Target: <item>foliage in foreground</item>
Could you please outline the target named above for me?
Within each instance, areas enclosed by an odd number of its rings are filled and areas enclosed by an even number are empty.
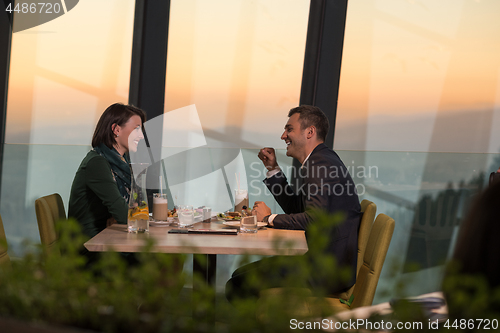
[[[129,266],[119,253],[103,253],[97,264],[86,266],[86,257],[79,255],[80,247],[76,244],[83,244],[85,240],[81,235],[78,224],[74,221],[65,221],[59,225],[59,247],[62,254],[44,257],[41,252],[27,254],[22,260],[14,260],[10,269],[0,268],[0,316],[15,318],[20,320],[83,328],[103,332],[202,332],[206,331],[229,332],[272,332],[297,331],[291,320],[306,322],[320,321],[332,313],[328,307],[315,306],[313,311],[305,305],[326,294],[324,290],[309,290],[296,287],[305,286],[312,271],[321,272],[325,278],[334,279],[350,278],[347,272],[337,268],[334,258],[323,252],[328,243],[328,233],[333,225],[341,221],[343,217],[318,214],[318,222],[308,230],[310,257],[300,256],[291,262],[285,258],[268,272],[267,276],[273,276],[285,267],[294,271],[282,281],[286,292],[273,297],[256,301],[252,299],[240,300],[233,303],[218,302],[215,310],[212,302],[215,290],[201,281],[197,275],[193,277],[194,292],[187,295],[183,286],[191,280],[182,270],[184,256],[151,253],[152,243],[146,245],[143,252],[136,255],[140,264]],[[462,279],[449,273],[444,285],[447,293],[453,295],[453,310],[467,318],[499,318],[500,289],[492,291],[483,281]],[[386,321],[423,322],[423,331],[429,330],[427,314],[414,304],[406,302],[398,302],[394,317],[372,317],[371,322]],[[261,286],[266,283],[266,279],[256,275],[250,278],[249,283]],[[214,327],[205,317],[217,318],[218,325]],[[242,265],[250,258],[242,256]]]
[[[183,286],[191,280],[182,269],[185,256],[151,253],[152,243],[146,245],[143,252],[136,254],[139,264],[129,265],[119,253],[111,252],[101,253],[99,262],[88,266],[86,257],[79,254],[81,246],[87,240],[81,234],[78,223],[69,219],[58,224],[59,244],[59,254],[43,255],[43,251],[30,253],[20,260],[13,260],[10,269],[0,268],[0,316],[14,318],[25,321],[77,327],[105,332],[179,332],[208,331],[214,328],[203,318],[217,315],[217,321],[222,323],[222,329],[230,332],[275,331],[290,319],[286,307],[273,308],[273,321],[265,323],[257,319],[258,309],[266,306],[253,300],[239,300],[233,304],[218,302],[216,311],[213,307],[214,288],[203,284],[197,275],[193,276],[193,285],[197,286],[192,293],[187,293]],[[311,270],[310,263],[300,256],[292,263],[295,274],[282,282],[284,286],[295,286],[306,282]],[[318,263],[324,266],[324,274],[336,274],[334,259],[318,256]],[[292,264],[285,260],[279,267],[272,267],[268,273],[271,277],[284,266]],[[262,286],[266,281],[257,276],[250,278],[250,284]],[[324,222],[329,225],[339,220],[328,218]],[[241,264],[247,263],[250,257],[242,256]],[[310,251],[316,251],[317,246],[312,246]],[[326,244],[323,239],[316,244]]]

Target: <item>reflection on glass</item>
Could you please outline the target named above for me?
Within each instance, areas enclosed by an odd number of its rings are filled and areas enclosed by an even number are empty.
[[[500,22],[495,15],[500,9],[500,3],[495,1],[456,1],[452,0],[436,1],[428,0],[416,1],[378,0],[377,1],[349,2],[344,45],[335,141],[336,148],[341,149],[401,151],[500,152],[500,133],[491,129],[500,124],[500,74],[499,70],[500,42],[494,32],[500,30]]]
[[[289,109],[298,105],[303,64],[310,0],[293,1],[199,0],[173,0],[171,4],[170,18],[163,142],[163,157],[173,201],[192,204],[196,207],[202,205],[211,206],[215,213],[234,208],[234,190],[238,188],[236,179],[240,179],[241,188],[250,189],[249,167],[257,158],[257,149],[265,146],[286,147],[280,137]],[[250,201],[263,200],[267,196],[260,184],[254,184],[254,196],[250,190]],[[255,156],[242,154],[242,148],[253,149]],[[187,118],[200,121],[197,126],[194,121],[190,127],[185,126]],[[189,115],[195,109],[197,114]]]
[[[115,102],[127,103],[128,97],[133,23],[135,0],[87,0],[81,2],[65,14],[47,23],[13,34],[12,41],[6,127],[6,143],[4,151],[0,210],[5,226],[11,251],[17,254],[23,240],[28,239],[38,243],[39,236],[34,209],[34,200],[39,197],[58,192],[67,206],[71,183],[81,159],[90,148],[91,137],[98,118],[105,108]]]
[[[378,177],[353,177],[365,189],[365,196],[377,204],[378,211],[395,218],[397,226],[379,284],[380,294],[394,286],[393,265],[399,265],[397,279],[409,281],[407,295],[416,295],[439,288],[444,260],[450,256],[461,219],[471,199],[485,184],[485,176],[499,167],[500,133],[497,129],[500,125],[500,43],[494,31],[500,31],[500,23],[496,14],[500,9],[500,3],[495,1],[433,0],[411,1],[385,0],[349,2],[344,44],[338,109],[334,143],[346,163],[353,160],[353,166],[378,167]]]

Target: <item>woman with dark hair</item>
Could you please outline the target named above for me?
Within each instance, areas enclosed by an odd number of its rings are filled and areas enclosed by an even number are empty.
[[[128,153],[136,151],[138,142],[143,138],[142,130],[146,117],[144,111],[133,106],[117,103],[108,107],[101,116],[97,124],[92,140],[92,149],[82,161],[76,173],[71,189],[68,215],[77,220],[86,236],[93,237],[105,228],[109,222],[127,223],[128,202],[131,183],[131,173]]]

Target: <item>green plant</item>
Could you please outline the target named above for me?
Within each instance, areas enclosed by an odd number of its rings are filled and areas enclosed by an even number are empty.
[[[188,277],[182,270],[183,256],[151,253],[152,242],[146,245],[143,252],[137,254],[138,264],[130,266],[118,252],[103,252],[96,264],[88,265],[84,256],[80,255],[81,245],[85,241],[75,220],[65,221],[58,225],[61,256],[54,255],[44,258],[41,251],[30,253],[20,260],[13,261],[10,269],[0,269],[0,316],[14,318],[25,321],[77,327],[103,332],[203,332],[207,331],[228,332],[272,332],[295,331],[291,325],[292,320],[317,320],[331,315],[331,309],[319,301],[326,293],[323,288],[303,289],[312,271],[320,271],[325,280],[349,278],[348,272],[337,267],[335,259],[323,251],[329,242],[329,230],[342,221],[342,215],[332,216],[319,212],[313,212],[316,222],[308,230],[309,256],[298,256],[294,261],[286,260],[286,256],[278,256],[276,263],[267,273],[268,277],[279,274],[280,269],[287,268],[293,273],[282,279],[282,287],[287,291],[274,297],[259,300],[245,299],[237,301],[233,304],[219,302],[217,309],[213,308],[214,289],[204,284],[197,275],[193,276],[193,284],[198,286],[188,298],[182,289]],[[449,274],[444,284],[452,308],[464,318],[499,318],[500,290],[492,290],[484,281],[466,279]],[[414,304],[399,302],[396,311],[391,320],[419,320],[425,323],[425,316]],[[193,313],[193,303],[197,310],[210,315],[219,314],[216,328],[200,318],[198,313]],[[256,275],[250,278],[249,283],[261,287],[266,285],[267,278]],[[250,256],[242,256],[241,264],[248,262]],[[375,316],[371,320],[388,319]],[[316,300],[311,307],[311,299]]]

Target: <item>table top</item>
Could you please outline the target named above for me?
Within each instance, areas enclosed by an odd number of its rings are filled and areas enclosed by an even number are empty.
[[[143,234],[128,234],[126,225],[115,224],[108,227],[83,245],[90,251],[100,252],[107,251],[130,252],[141,252],[148,239],[153,239],[155,245],[150,252],[171,253],[216,254],[245,254],[268,255],[303,255],[308,249],[304,231],[298,230],[287,230],[267,228],[259,229],[257,233],[239,233],[235,235],[203,234],[168,234],[169,230],[177,227],[150,225],[149,233]],[[229,228],[220,222],[212,222],[210,223],[198,223],[192,226],[197,229],[212,229]]]

